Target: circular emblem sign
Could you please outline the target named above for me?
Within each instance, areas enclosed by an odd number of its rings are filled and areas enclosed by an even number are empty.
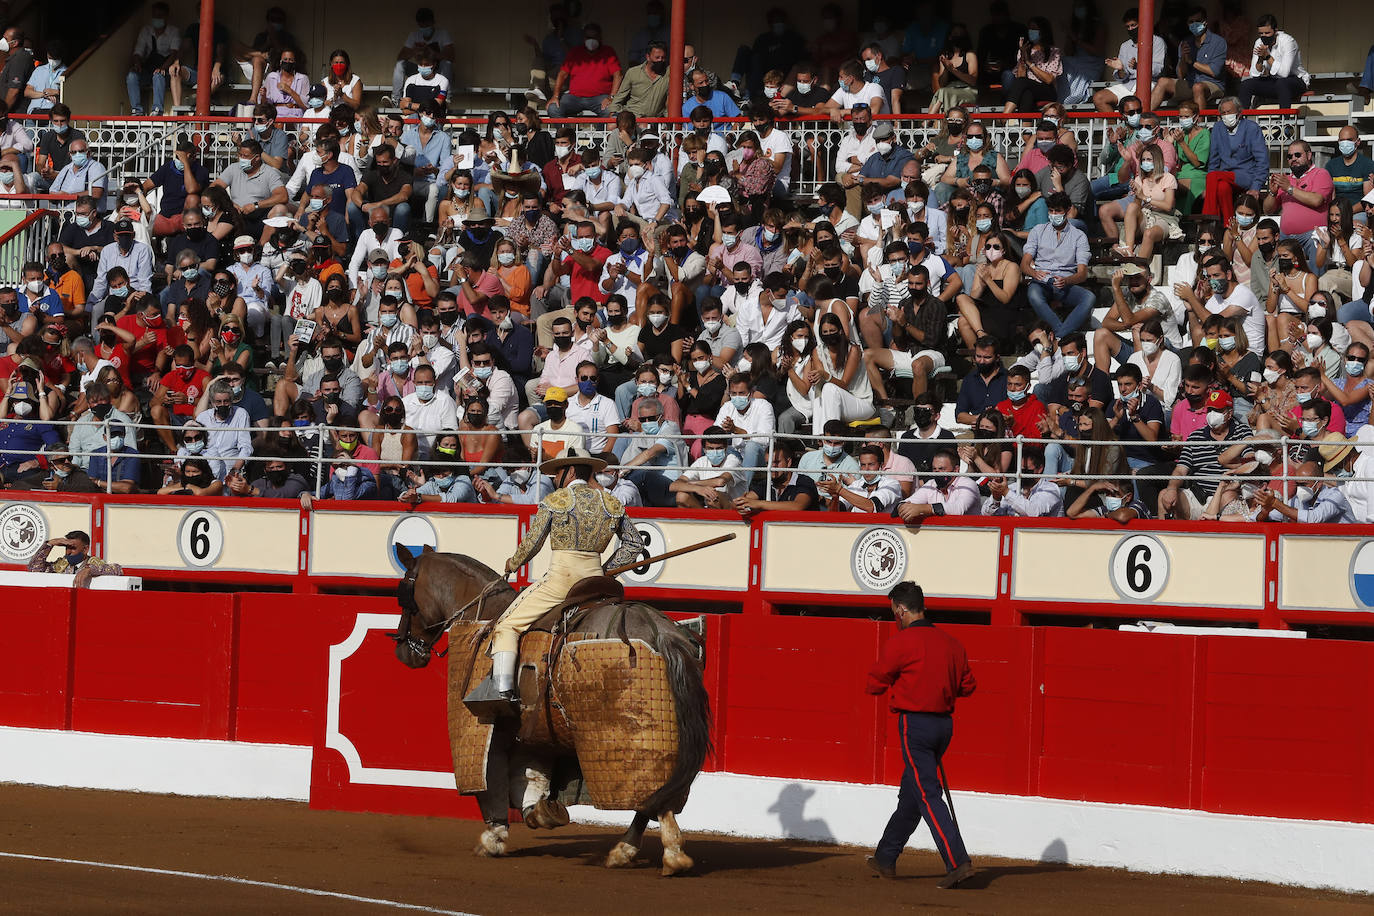
[[[1350,566],[1350,590],[1356,604],[1366,608],[1374,608],[1374,539],[1363,541],[1354,551]]]
[[[663,531],[655,524],[646,520],[635,520],[634,524],[640,535],[643,545],[638,555],[641,560],[664,553],[669,549]],[[654,582],[661,574],[667,561],[657,561],[632,569],[620,575],[628,584],[643,585]]]
[[[899,534],[887,527],[873,527],[864,531],[855,543],[851,560],[852,571],[856,582],[864,591],[886,593],[906,576],[908,557],[906,543]]]
[[[11,562],[26,563],[48,539],[48,528],[46,520],[41,511],[31,505],[22,503],[10,503],[0,510],[0,555]]]
[[[434,549],[438,547],[437,533],[432,524],[425,516],[416,514],[406,514],[399,518],[392,527],[386,541],[385,550],[398,574],[404,575],[406,571],[405,560],[418,557],[426,546]],[[403,557],[400,551],[407,551],[410,557]]]
[[[1122,598],[1132,601],[1151,601],[1163,590],[1169,576],[1170,560],[1167,551],[1158,539],[1150,535],[1138,534],[1123,538],[1114,549],[1109,562],[1110,577],[1114,588]]]
[[[183,517],[178,527],[177,544],[181,559],[189,566],[200,568],[212,566],[218,560],[224,545],[224,535],[221,523],[217,516],[211,511],[203,509],[188,511]]]

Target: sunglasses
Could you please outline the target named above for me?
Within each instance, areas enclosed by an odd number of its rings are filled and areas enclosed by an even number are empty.
[[[985,250],[990,251],[996,250],[997,251],[1003,251],[1003,246],[999,244],[989,244],[985,246]]]
[[[589,382],[598,382],[598,377],[594,376],[581,376],[578,381]]]

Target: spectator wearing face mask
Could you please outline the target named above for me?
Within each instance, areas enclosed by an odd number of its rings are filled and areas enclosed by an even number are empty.
[[[1218,217],[1225,223],[1229,223],[1233,214],[1238,191],[1259,192],[1269,178],[1269,153],[1262,131],[1253,120],[1242,117],[1243,106],[1238,98],[1227,96],[1218,101],[1219,118],[1211,130],[1203,213]]]
[[[838,419],[828,420],[820,434],[818,447],[803,454],[797,465],[798,472],[809,476],[818,483],[826,476],[843,475],[853,475],[859,473],[859,465],[857,459],[849,453],[846,447],[849,429],[846,423]]]
[[[954,449],[937,451],[933,457],[929,479],[909,497],[897,505],[897,515],[904,522],[911,523],[932,516],[977,514],[980,510],[979,491],[971,480],[959,473],[959,455]]]
[[[101,249],[95,275],[95,282],[89,298],[93,303],[103,302],[109,290],[107,274],[111,269],[118,267],[124,270],[133,289],[142,292],[150,292],[153,269],[153,257],[151,248],[146,244],[135,240],[133,223],[127,219],[120,219],[114,225],[114,241]],[[98,315],[93,313],[93,318],[98,320]]]
[[[1260,491],[1257,497],[1268,521],[1307,523],[1354,523],[1356,519],[1349,503],[1341,489],[1322,480],[1324,470],[1322,462],[1317,456],[1301,463],[1290,471],[1291,479],[1281,484],[1278,491],[1267,488]]]
[[[41,398],[40,384],[24,380],[16,371],[9,378],[4,393],[0,398],[0,418],[9,422],[0,423],[0,485],[18,489],[37,489],[46,475],[37,454],[46,447],[52,448],[61,445],[61,435],[48,421],[51,412],[46,398]]]
[[[611,111],[611,99],[618,90],[623,76],[621,66],[614,49],[602,43],[602,30],[595,22],[584,25],[582,46],[569,49],[558,72],[547,106],[549,117],[575,117],[579,115],[602,116]]]
[[[1064,515],[1063,495],[1059,486],[1045,474],[1045,460],[1043,452],[1037,448],[1032,447],[1023,449],[1021,461],[1021,476],[1012,479],[1002,476],[994,477],[988,481],[989,495],[982,502],[982,514],[986,516],[1039,517],[1055,517]]]
[[[189,345],[183,344],[173,347],[171,368],[162,378],[152,397],[149,413],[155,424],[162,426],[180,426],[195,416],[195,405],[209,382],[209,373],[197,366],[194,360],[194,352]],[[159,429],[157,434],[169,451],[175,451],[176,445],[171,429]]]
[[[407,77],[420,71],[421,57],[426,55],[446,82],[452,81],[452,63],[455,57],[455,47],[450,33],[444,29],[436,28],[434,12],[428,8],[419,8],[415,15],[416,29],[408,34],[397,55],[392,77],[392,98],[397,101],[404,97]]]
[[[222,480],[231,475],[240,475],[247,461],[253,454],[251,435],[248,430],[251,425],[246,409],[235,405],[231,387],[227,380],[220,379],[210,385],[210,407],[196,417],[197,422],[205,428],[206,444],[202,454],[209,462],[216,477]]]
[[[703,431],[703,453],[670,484],[674,505],[683,508],[729,508],[733,501],[743,495],[747,482],[748,475],[738,471],[741,461],[738,455],[728,449],[729,437],[719,426],[711,426]]]
[[[687,462],[687,450],[681,438],[682,431],[678,423],[664,419],[662,406],[656,398],[643,398],[636,404],[634,417],[623,420],[622,425],[626,430],[616,441],[622,463],[619,473],[635,486],[647,506],[665,508],[673,506],[677,501],[670,486],[682,475],[681,467]]]
[[[416,61],[417,72],[407,78],[402,89],[400,98],[396,100],[398,108],[406,115],[413,115],[419,112],[423,106],[430,105],[430,117],[435,118],[443,110],[449,93],[449,78],[438,70],[436,54],[426,49],[419,52]]]

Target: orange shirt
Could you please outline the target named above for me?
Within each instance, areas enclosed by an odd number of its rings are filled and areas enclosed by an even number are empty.
[[[530,295],[532,288],[532,282],[528,267],[518,263],[509,267],[498,267],[494,270],[505,289],[505,294],[509,300],[512,308],[525,315],[529,315],[530,307]]]
[[[406,274],[405,281],[411,303],[418,309],[428,307],[434,302],[434,297],[427,292],[422,278],[415,272]],[[437,281],[438,274],[436,269],[432,264],[424,263],[424,269],[428,271],[430,277]],[[403,263],[400,259],[393,259],[389,268],[394,271],[400,268]]]
[[[84,306],[87,300],[85,285],[79,273],[74,270],[67,270],[51,287],[59,296],[67,312],[72,312],[74,308]]]

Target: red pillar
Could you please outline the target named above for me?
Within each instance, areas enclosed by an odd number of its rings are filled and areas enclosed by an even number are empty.
[[[213,40],[215,4],[214,0],[200,0],[200,11],[197,64],[198,83],[196,109],[198,115],[207,116],[210,110],[211,78],[214,62],[214,44]]]
[[[1155,10],[1155,0],[1140,0],[1138,21],[1137,84],[1136,94],[1140,99],[1144,110],[1151,111],[1152,83],[1151,79]]]
[[[669,48],[669,67],[668,74],[669,82],[667,114],[669,118],[678,119],[682,117],[683,51],[685,44],[685,12],[686,0],[672,0]]]

